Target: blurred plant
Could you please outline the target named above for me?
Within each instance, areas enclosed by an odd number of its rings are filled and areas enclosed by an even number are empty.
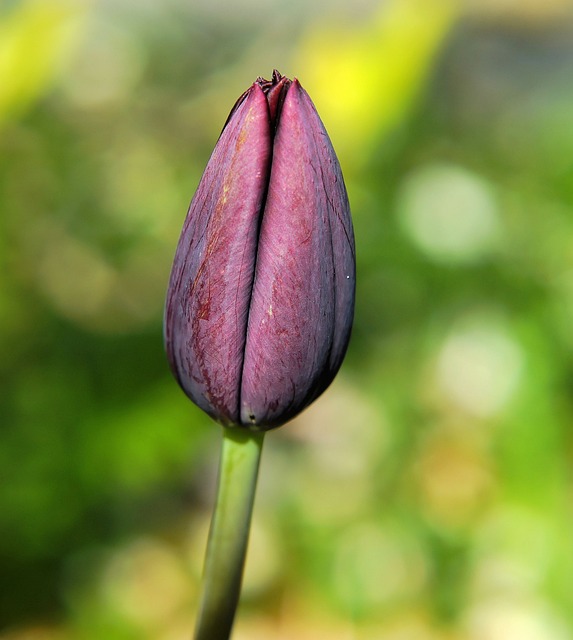
[[[377,150],[381,140],[406,118],[425,84],[439,54],[460,13],[461,5],[457,0],[391,0],[380,3],[368,23],[354,26],[347,21],[338,25],[322,21],[306,31],[297,55],[297,62],[304,65],[308,85],[317,96],[316,101],[330,125],[331,132],[341,149],[341,155],[352,159],[352,168],[362,167]],[[337,82],[337,92],[332,92],[330,84],[333,74]]]
[[[430,638],[567,640],[573,630],[571,516],[573,297],[573,130],[571,0],[490,0],[446,3],[439,0],[332,0],[326,13],[318,3],[211,2],[54,1],[0,0],[1,50],[12,47],[25,15],[43,14],[44,24],[0,73],[0,85],[29,87],[40,63],[51,69],[34,91],[1,114],[0,159],[0,566],[5,587],[0,596],[1,639],[170,640],[187,637],[193,620],[215,480],[210,421],[193,409],[169,378],[159,334],[165,284],[181,219],[177,212],[200,176],[212,144],[208,134],[224,121],[229,91],[240,93],[237,78],[251,76],[271,58],[283,67],[304,69],[304,84],[329,128],[351,194],[359,254],[356,322],[344,373],[327,395],[266,441],[236,638]],[[81,38],[49,25],[65,23],[62,6],[82,17],[69,19]],[[168,553],[147,553],[141,539]],[[59,33],[49,52],[41,43]]]
[[[80,34],[81,24],[85,16],[87,3],[67,0],[57,0],[47,3],[40,0],[26,0],[16,5],[10,12],[0,13],[0,79],[0,128],[3,121],[21,113],[35,101],[51,83],[70,54]]]

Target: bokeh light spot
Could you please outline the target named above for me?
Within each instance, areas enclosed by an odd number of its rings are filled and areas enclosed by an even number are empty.
[[[496,200],[490,185],[484,180],[459,166],[443,164],[432,164],[416,170],[406,177],[398,194],[398,213],[405,232],[421,251],[436,261],[466,263],[481,259],[494,248],[499,232],[499,222]]]
[[[511,399],[518,388],[524,365],[524,356],[518,343],[504,326],[493,321],[481,321],[474,317],[468,324],[454,329],[443,345],[438,356],[436,373],[440,387],[451,402],[470,413],[480,417],[489,417],[502,410]]]

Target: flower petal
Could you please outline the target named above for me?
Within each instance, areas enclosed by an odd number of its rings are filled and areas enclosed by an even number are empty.
[[[170,281],[165,317],[165,343],[171,366],[181,386],[192,400],[214,418],[225,424],[237,424],[239,420],[239,390],[243,360],[248,310],[252,286],[261,211],[268,185],[271,156],[271,136],[268,104],[262,89],[255,83],[236,105],[216,145],[190,206],[177,249]]]
[[[311,100],[295,79],[284,100],[274,141],[270,184],[260,232],[254,286],[249,315],[241,391],[241,422],[263,428],[270,428],[286,422],[304,408],[330,384],[342,361],[348,340],[352,321],[355,277],[353,236],[348,201],[339,165],[330,141]]]

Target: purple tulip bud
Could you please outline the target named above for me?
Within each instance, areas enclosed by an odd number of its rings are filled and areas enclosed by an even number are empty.
[[[196,404],[221,423],[262,430],[280,426],[304,409],[329,386],[341,365],[348,344],[353,317],[355,282],[355,249],[349,205],[339,163],[323,125],[310,98],[296,79],[291,81],[274,70],[271,81],[260,78],[239,98],[225,125],[190,206],[175,255],[165,309],[165,345],[172,369],[183,390]]]

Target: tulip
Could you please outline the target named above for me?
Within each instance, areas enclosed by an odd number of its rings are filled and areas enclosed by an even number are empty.
[[[281,425],[303,410],[328,387],[340,367],[348,344],[353,316],[355,281],[355,251],[349,205],[341,170],[330,140],[308,94],[296,79],[291,80],[274,71],[270,81],[260,78],[239,98],[228,118],[191,203],[175,255],[168,291],[164,325],[166,349],[172,370],[183,390],[195,403],[223,425],[265,430]]]
[[[354,239],[348,200],[338,160],[312,101],[296,79],[291,81],[274,70],[271,81],[259,77],[234,105],[192,200],[175,255],[168,290],[164,323],[166,349],[172,370],[184,391],[195,403],[223,425],[223,443],[216,503],[209,534],[195,640],[229,640],[238,601],[264,433],[296,416],[328,387],[341,365],[349,341],[354,309],[355,271]]]

